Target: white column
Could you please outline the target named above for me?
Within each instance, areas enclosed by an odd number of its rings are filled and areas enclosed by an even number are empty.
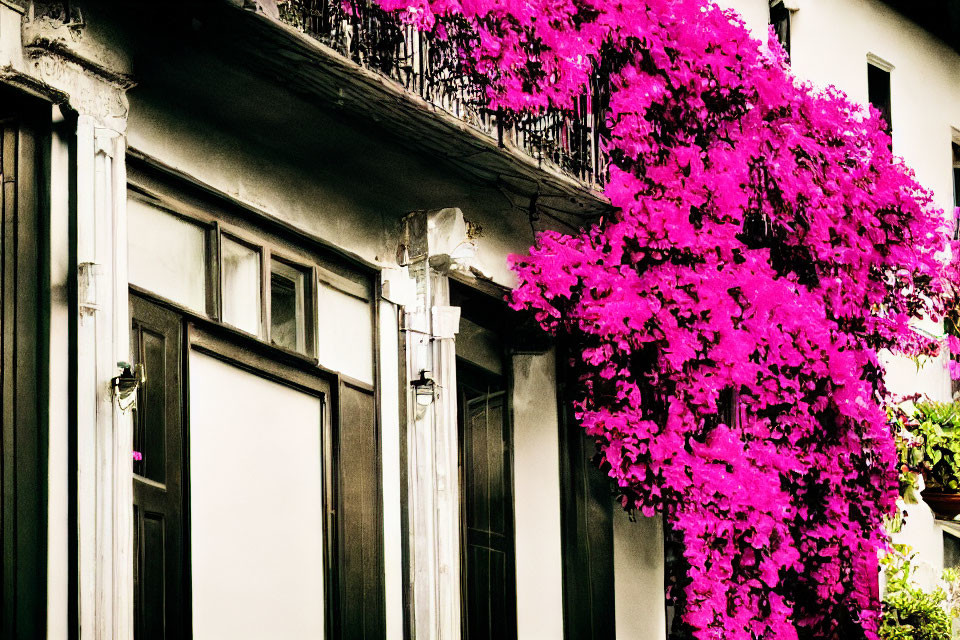
[[[80,300],[78,331],[77,412],[79,579],[81,638],[121,640],[132,638],[133,581],[132,576],[132,416],[121,412],[114,401],[110,380],[119,373],[117,362],[129,360],[129,322],[127,304],[124,143],[120,133],[99,126],[91,117],[81,115],[78,120],[77,167],[77,258],[85,273],[91,274],[85,300]]]
[[[401,502],[400,436],[399,375],[399,307],[384,300],[379,302],[379,341],[381,440],[381,465],[383,496],[383,511],[384,571],[386,618],[386,639],[391,640],[402,640],[404,631]]]
[[[414,635],[419,640],[457,640],[461,637],[460,584],[460,523],[456,367],[454,338],[459,326],[459,308],[449,307],[449,285],[446,272],[456,264],[455,254],[469,241],[461,212],[455,208],[428,212],[416,212],[407,216],[404,244],[409,271],[416,284],[415,302],[406,309],[404,327],[407,343],[408,415],[408,472],[410,551]]]
[[[69,529],[69,480],[70,468],[68,455],[70,414],[69,391],[71,373],[69,369],[70,355],[69,329],[71,312],[68,293],[70,285],[69,178],[71,172],[69,146],[75,133],[63,117],[58,106],[53,111],[53,132],[50,149],[50,192],[49,259],[50,263],[49,384],[48,490],[47,591],[47,640],[67,640],[69,631],[68,618],[69,596],[69,550],[71,537]]]

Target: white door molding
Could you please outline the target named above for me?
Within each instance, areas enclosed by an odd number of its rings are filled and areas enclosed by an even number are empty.
[[[119,132],[98,126],[92,117],[80,115],[77,130],[77,261],[95,265],[89,272],[90,303],[78,308],[77,365],[77,469],[79,605],[81,639],[128,640],[133,636],[132,523],[132,416],[121,411],[114,401],[111,380],[118,374],[117,362],[129,360],[129,321],[127,304],[125,140]]]

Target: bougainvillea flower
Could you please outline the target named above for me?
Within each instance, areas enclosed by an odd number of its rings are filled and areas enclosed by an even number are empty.
[[[542,232],[528,255],[513,258],[519,282],[510,300],[515,308],[531,311],[547,331],[567,334],[582,381],[577,411],[625,505],[647,514],[662,513],[682,538],[688,571],[680,592],[683,619],[698,639],[876,638],[879,610],[875,556],[885,543],[881,522],[898,496],[894,441],[883,407],[887,399],[880,353],[934,354],[940,345],[910,328],[914,318],[939,319],[952,303],[957,270],[943,258],[958,252],[949,246],[944,214],[902,161],[894,156],[879,113],[855,103],[836,88],[817,89],[792,77],[778,43],[754,40],[740,17],[703,0],[378,0],[381,5],[453,46],[490,108],[508,114],[571,106],[593,86],[605,86],[604,150],[611,167],[605,190],[617,214],[575,235]]]

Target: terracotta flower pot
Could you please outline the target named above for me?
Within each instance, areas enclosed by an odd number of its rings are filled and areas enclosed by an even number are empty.
[[[934,513],[939,517],[945,519],[951,519],[960,514],[960,492],[955,492],[947,493],[928,489],[921,492],[921,496]]]

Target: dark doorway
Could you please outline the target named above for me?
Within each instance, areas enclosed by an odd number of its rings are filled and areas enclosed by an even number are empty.
[[[512,473],[512,433],[508,414],[507,385],[503,377],[461,360],[457,369],[461,417],[462,485],[464,533],[464,563],[463,590],[466,638],[470,640],[506,640],[516,637],[516,613]]]
[[[569,349],[562,343],[558,348],[558,392],[561,454],[560,461],[561,512],[563,571],[564,636],[569,640],[613,640],[616,634],[614,610],[614,586],[613,495],[610,478],[593,462],[597,451],[593,438],[589,437],[576,418],[573,403],[577,395],[577,374],[569,364]]]
[[[48,261],[44,257],[47,242],[48,168],[45,150],[50,148],[51,105],[27,98],[14,91],[4,89],[0,91],[0,206],[3,222],[0,236],[2,267],[0,281],[0,339],[2,400],[0,404],[0,543],[3,550],[0,577],[0,638],[41,638],[45,636],[46,610],[47,478],[48,396],[48,328],[50,296]]]

